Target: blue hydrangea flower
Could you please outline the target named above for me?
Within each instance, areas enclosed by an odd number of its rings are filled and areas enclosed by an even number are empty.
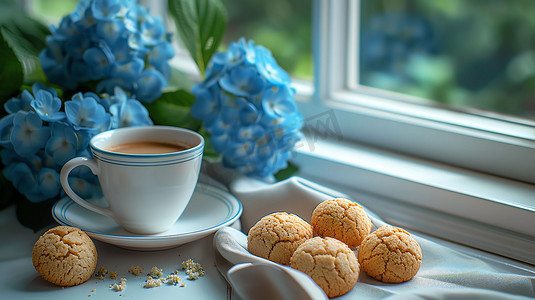
[[[5,167],[3,173],[7,179],[11,181],[14,187],[30,201],[39,202],[55,198],[63,194],[58,175],[63,165],[69,160],[77,156],[91,157],[88,145],[91,138],[100,132],[118,127],[152,125],[152,122],[145,107],[134,97],[128,94],[119,87],[115,87],[114,94],[101,96],[93,92],[77,93],[70,100],[65,102],[61,111],[62,103],[54,89],[49,89],[40,84],[34,84],[31,91],[24,90],[19,97],[12,98],[6,104],[9,114],[0,119],[0,144],[3,148],[0,153],[2,163]],[[87,167],[80,167],[73,170],[70,180],[73,182],[75,191],[89,199],[102,196],[97,179]]]
[[[160,96],[170,75],[170,68],[168,62],[175,54],[170,41],[171,35],[166,33],[164,25],[160,19],[149,14],[149,11],[134,0],[82,0],[71,14],[64,16],[59,25],[51,28],[52,35],[47,37],[47,47],[38,54],[42,67],[49,80],[69,90],[75,90],[80,83],[96,82],[98,91],[112,94],[115,86],[119,86],[142,101],[151,102]]]
[[[92,184],[83,178],[72,176],[70,176],[68,180],[71,187],[76,194],[85,199],[90,199],[92,198],[94,193]]]
[[[56,161],[53,156],[49,155],[46,151],[46,147],[45,145],[45,149],[38,152],[38,156],[41,161],[41,167],[46,168],[50,168],[54,169],[58,168],[58,163],[57,165]]]
[[[52,122],[63,120],[65,117],[65,113],[60,111],[62,103],[60,99],[56,96],[46,90],[40,89],[42,90],[37,91],[35,98],[31,101],[30,105],[43,121]]]
[[[194,117],[201,120],[212,120],[218,115],[221,102],[220,97],[224,97],[217,85],[213,85],[207,88],[205,85],[194,85],[192,92],[196,96],[196,100],[193,104],[190,112],[192,115]]]
[[[3,165],[7,166],[11,165],[19,160],[19,156],[16,154],[12,148],[13,147],[9,145],[5,148],[3,148],[0,152],[1,161]]]
[[[31,103],[35,101],[34,95],[38,95],[40,92],[42,90],[48,94],[50,94],[53,98],[58,96],[57,91],[52,88],[46,88],[42,83],[36,82],[38,83],[33,84],[31,94],[28,90],[24,90],[19,97],[14,97],[7,101],[4,105],[5,110],[10,114],[15,113],[19,111],[29,111],[32,107]]]
[[[171,69],[167,61],[171,59],[174,55],[174,49],[170,43],[164,42],[160,42],[159,44],[155,45],[152,49],[147,55],[149,64],[161,72],[164,77],[166,78],[170,77]]]
[[[42,152],[40,151],[38,151],[38,152],[32,155],[24,157],[23,160],[32,170],[33,171],[37,171],[39,170],[43,167],[43,163],[41,158],[39,154]]]
[[[5,103],[4,106],[5,110],[9,113],[15,113],[19,111],[29,111],[31,107],[31,103],[34,99],[33,95],[28,91],[24,90],[21,95],[20,98],[12,98]]]
[[[61,189],[60,177],[58,172],[56,170],[48,168],[42,168],[37,175],[37,182],[39,186],[39,189],[45,198],[51,198],[58,195]]]
[[[8,147],[7,146],[11,143],[10,139],[13,128],[13,120],[15,116],[15,114],[9,114],[0,120],[0,146]]]
[[[17,190],[28,198],[32,202],[39,202],[41,194],[39,189],[39,185],[36,179],[35,175],[31,169],[28,165],[22,162],[19,162],[5,168],[3,173],[6,178],[9,178]]]
[[[302,136],[301,130],[303,119],[294,101],[295,90],[290,87],[290,77],[276,62],[268,49],[241,38],[238,42],[231,43],[227,51],[215,54],[209,63],[204,81],[194,86],[193,90],[196,100],[191,109],[192,116],[203,121],[203,127],[212,135],[210,140],[215,150],[222,155],[223,165],[234,168],[248,175],[264,178],[270,178],[278,171],[286,167],[292,149]]]
[[[92,2],[92,10],[94,18],[101,21],[108,20],[113,20],[115,16],[119,14],[122,8],[121,1],[100,0],[96,0]]]
[[[147,109],[138,101],[134,99],[130,99],[126,93],[120,88],[116,87],[114,96],[111,97],[110,103],[112,103],[109,110],[113,117],[113,121],[114,127],[146,126],[153,125],[153,123],[149,116]]]
[[[115,60],[113,54],[106,44],[101,43],[103,44],[87,49],[83,53],[83,60],[86,65],[91,66],[89,69],[89,77],[92,79],[97,80],[103,77],[107,74],[109,74],[113,67]]]
[[[166,83],[166,80],[160,71],[155,69],[151,67],[144,70],[139,75],[134,84],[136,87],[136,96],[142,99],[148,99],[155,100],[154,95],[160,95]]]
[[[290,78],[288,74],[277,64],[274,58],[269,50],[261,46],[257,46],[255,49],[256,66],[260,74],[269,82],[276,85],[280,84],[285,85],[290,83]]]
[[[35,112],[28,112],[18,111],[13,118],[13,128],[11,133],[10,140],[17,154],[23,157],[35,154],[38,150],[44,146],[49,137],[49,129],[43,126],[42,120],[39,117]]]
[[[293,91],[287,86],[285,85],[267,90],[266,90],[262,96],[262,107],[265,113],[270,117],[274,119],[280,118],[284,118],[286,116],[290,116],[297,112],[297,108],[295,103],[293,100]]]
[[[56,165],[62,165],[75,156],[78,148],[78,139],[75,130],[71,127],[65,124],[61,123],[55,123],[51,125],[51,136],[47,143],[45,147],[45,152],[52,158]]]
[[[73,98],[73,100],[65,102],[65,112],[69,123],[77,130],[102,131],[110,129],[111,119],[111,115],[107,112],[103,106],[98,103],[98,100],[93,97],[94,94],[90,94],[85,96],[81,93],[77,93]]]
[[[258,94],[263,91],[264,85],[264,79],[258,75],[257,69],[251,67],[241,66],[237,66],[233,68],[219,80],[219,84],[222,89],[234,95],[239,96],[245,97],[250,96],[254,96]]]

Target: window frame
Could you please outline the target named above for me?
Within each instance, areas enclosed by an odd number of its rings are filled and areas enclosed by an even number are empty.
[[[512,123],[497,127],[491,118],[441,109],[440,107],[423,106],[416,102],[394,100],[385,95],[359,89],[353,85],[355,74],[350,74],[351,67],[358,66],[358,56],[348,54],[357,41],[348,28],[355,28],[358,22],[349,16],[358,12],[359,0],[312,0],[313,4],[312,18],[314,69],[314,82],[294,80],[293,85],[297,92],[296,102],[305,120],[304,128],[305,138],[297,145],[292,160],[300,169],[298,175],[343,191],[391,224],[530,263],[535,265],[535,235],[525,228],[535,228],[535,204],[531,198],[535,192],[535,158],[535,131],[528,126]],[[199,81],[200,77],[193,61],[186,52],[177,52],[171,63],[195,81]],[[317,119],[329,115],[329,121]],[[468,126],[475,122],[479,127]]]
[[[369,91],[372,89],[357,89],[353,83],[356,75],[350,71],[354,66],[358,66],[357,41],[351,28],[358,28],[358,22],[350,14],[358,14],[359,0],[345,0],[337,1],[315,0],[313,19],[320,20],[314,26],[314,35],[318,37],[315,42],[315,92],[313,98],[306,101],[301,101],[299,106],[305,116],[311,116],[329,109],[334,110],[340,123],[352,125],[342,129],[341,134],[344,139],[372,145],[423,158],[530,183],[535,183],[535,139],[535,127],[511,122],[501,122],[492,118],[408,102],[401,102]]]

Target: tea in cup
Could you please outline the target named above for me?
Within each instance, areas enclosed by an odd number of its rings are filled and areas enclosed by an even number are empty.
[[[167,126],[149,126],[147,127],[130,127],[106,131],[95,136],[90,140],[90,148],[94,158],[78,157],[72,159],[63,166],[60,176],[62,186],[69,197],[83,207],[95,212],[112,218],[121,226],[132,233],[143,234],[156,234],[167,230],[177,221],[190,201],[198,180],[204,147],[204,139],[196,132],[182,128]],[[100,207],[81,198],[73,191],[68,182],[69,173],[75,168],[83,165],[88,166],[98,178],[105,198],[109,204],[108,208]]]

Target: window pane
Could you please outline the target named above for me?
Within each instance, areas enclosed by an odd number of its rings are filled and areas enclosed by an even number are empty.
[[[33,16],[43,22],[46,26],[51,25],[58,26],[59,23],[62,17],[66,15],[71,13],[76,7],[79,1],[77,0],[32,0],[28,2],[30,9]]]
[[[311,79],[313,74],[312,65],[311,40],[311,0],[272,0],[268,1],[260,0],[224,0],[223,2],[228,13],[228,23],[224,38],[223,44],[226,45],[243,37],[267,48],[271,51],[278,64],[294,77],[305,79]]]
[[[533,16],[535,1],[527,0],[360,0],[360,35],[358,84],[431,100],[435,102],[458,108],[476,108],[535,120],[535,20]]]

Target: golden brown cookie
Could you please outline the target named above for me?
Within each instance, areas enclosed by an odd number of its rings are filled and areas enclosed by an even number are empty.
[[[283,212],[276,212],[263,217],[249,230],[247,241],[248,242],[247,249],[250,253],[267,259],[277,263],[288,265],[291,257],[296,248],[306,240],[313,237],[313,231],[311,225],[296,215]]]
[[[345,244],[333,238],[328,238],[316,237],[306,241],[298,247],[291,258],[291,267],[307,274],[322,288],[329,298],[340,296],[345,294],[353,288],[359,277],[359,264],[355,255],[351,249]]]
[[[413,278],[419,270],[422,260],[422,251],[417,241],[412,238],[409,233],[402,229],[392,226],[384,225],[366,237],[358,249],[358,260],[361,266],[362,270],[375,279],[385,282],[392,283],[398,283],[407,281]]]
[[[354,248],[360,245],[362,241],[371,231],[372,225],[371,221],[362,207],[358,204],[349,200],[341,198],[337,198],[324,201],[315,208],[312,215],[311,223],[317,235],[324,237],[331,237],[339,240],[347,244],[350,248]]]
[[[35,244],[33,249],[32,256],[33,265],[39,274],[46,280],[60,286],[72,286],[80,284],[86,281],[91,277],[97,266],[97,251],[90,237],[84,232],[77,228],[65,226],[58,226],[49,230],[41,236]]]

